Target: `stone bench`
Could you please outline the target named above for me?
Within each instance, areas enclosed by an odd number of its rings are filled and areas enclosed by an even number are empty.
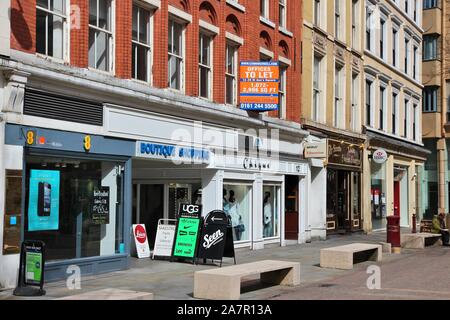
[[[327,248],[320,250],[320,266],[324,268],[345,269],[352,269],[354,264],[365,261],[382,261],[382,245],[378,244],[356,243],[346,245]]]
[[[300,284],[300,263],[294,262],[267,260],[254,262],[215,269],[194,272],[194,297],[197,298],[219,300],[236,300],[240,298],[241,280],[244,277],[257,274],[260,274],[261,282],[271,284],[294,286]]]
[[[427,233],[413,233],[409,234],[401,234],[401,245],[403,248],[416,249],[423,249],[427,246],[432,246],[438,244],[442,245],[441,234]]]
[[[132,291],[128,290],[125,290],[109,288],[108,289],[104,289],[93,291],[83,293],[64,297],[55,299],[56,300],[153,300],[153,293]]]

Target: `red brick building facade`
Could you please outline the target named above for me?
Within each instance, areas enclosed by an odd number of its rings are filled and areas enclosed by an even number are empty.
[[[299,123],[300,115],[301,73],[300,47],[302,14],[301,9],[301,1],[285,0],[267,0],[267,19],[261,18],[259,2],[254,0],[160,0],[115,0],[111,2],[112,13],[112,47],[114,52],[111,56],[113,67],[111,71],[117,78],[132,79],[132,56],[131,52],[133,5],[144,6],[151,14],[151,68],[149,85],[159,88],[167,88],[168,82],[168,20],[175,8],[190,15],[191,19],[184,24],[185,59],[184,64],[184,94],[191,96],[199,96],[199,37],[201,20],[217,28],[217,33],[213,35],[212,79],[211,100],[221,104],[225,103],[225,77],[226,45],[230,34],[243,40],[238,45],[238,61],[260,60],[260,47],[264,52],[273,54],[272,60],[286,62],[286,102],[284,119]],[[89,57],[89,0],[71,0],[67,7],[70,14],[67,18],[70,38],[67,57],[64,62],[74,67],[87,68]],[[12,16],[11,49],[32,53],[36,53],[36,0],[12,0],[11,6]],[[286,5],[285,27],[280,27],[280,2]],[[272,112],[271,116],[278,116],[277,112]]]

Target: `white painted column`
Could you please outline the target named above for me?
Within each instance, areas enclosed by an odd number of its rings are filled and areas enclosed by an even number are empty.
[[[116,222],[116,214],[117,192],[117,176],[116,167],[114,163],[110,163],[102,162],[102,187],[109,187],[110,196],[109,201],[109,224],[105,224],[101,226],[100,256],[113,255],[115,254]]]
[[[309,231],[308,224],[309,203],[310,189],[310,170],[308,170],[308,175],[299,179],[299,187],[298,185],[299,191],[299,222],[298,228],[299,232],[298,237],[298,243],[305,243],[310,240],[310,235],[307,234],[307,228]]]
[[[252,238],[253,236],[252,248],[253,250],[264,249],[263,228],[263,180],[261,174],[256,174],[253,184],[252,203],[252,217],[253,233]]]
[[[204,216],[208,213],[213,210],[223,210],[223,170],[203,170],[201,174],[202,184],[202,215]]]

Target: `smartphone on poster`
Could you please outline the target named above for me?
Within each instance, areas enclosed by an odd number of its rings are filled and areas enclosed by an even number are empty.
[[[39,182],[38,187],[38,216],[44,216],[42,217],[50,216],[51,206],[51,184],[50,184],[46,182]]]

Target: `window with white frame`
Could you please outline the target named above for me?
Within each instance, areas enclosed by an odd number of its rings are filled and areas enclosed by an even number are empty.
[[[413,78],[416,80],[418,80],[419,76],[418,78],[419,73],[418,68],[418,59],[419,61],[418,54],[418,46],[414,45],[413,48],[413,69],[412,67],[413,74]]]
[[[408,99],[404,99],[404,121],[403,126],[404,124],[403,133],[405,138],[408,138],[409,136],[409,110],[410,104]]]
[[[407,74],[409,74],[410,55],[411,54],[410,47],[410,40],[409,38],[405,38],[405,44],[404,55],[405,53],[404,62],[404,72]]]
[[[279,70],[280,70],[279,91],[279,118],[281,119],[285,119],[286,117],[286,96],[287,76],[287,68],[288,66],[281,64]]]
[[[269,0],[260,0],[260,16],[265,18],[268,19],[269,19]]]
[[[333,126],[340,128],[342,127],[342,120],[344,116],[343,100],[343,96],[344,88],[343,90],[344,82],[343,71],[344,69],[342,65],[335,63],[335,76],[334,85],[335,89],[334,108],[334,121]]]
[[[419,111],[418,103],[414,103],[413,106],[413,135],[412,139],[415,141],[418,141],[419,133],[419,126],[418,128],[419,120],[419,116],[420,109]]]
[[[380,22],[380,40],[379,38],[380,44],[379,48],[380,52],[380,58],[384,60],[386,57],[386,48],[387,50],[386,43],[386,19],[385,17],[381,17]]]
[[[359,94],[360,90],[359,77],[359,73],[353,73],[352,76],[352,86],[351,91],[352,89],[351,102],[351,127],[353,131],[360,131],[358,130],[359,122]]]
[[[36,52],[47,56],[62,59],[66,59],[67,28],[67,4],[65,0],[37,0],[36,5]]]
[[[341,38],[341,28],[342,14],[341,9],[342,11],[341,4],[341,0],[334,0],[334,7],[335,25],[335,36],[338,40],[339,39]]]
[[[352,44],[353,48],[359,49],[359,30],[358,26],[359,14],[359,0],[352,0]]]
[[[313,7],[314,13],[314,20],[313,22],[315,26],[320,26],[321,24],[321,0],[314,0],[314,9]]]
[[[212,37],[210,34],[201,32],[199,36],[199,96],[205,98],[210,99],[212,96]]]
[[[312,113],[312,117],[313,121],[320,121],[320,107],[322,90],[321,87],[322,86],[321,81],[321,71],[322,57],[316,55],[314,56],[313,77],[313,98]]]
[[[379,105],[379,130],[384,131],[386,128],[385,118],[386,110],[386,85],[382,84],[380,87],[380,95],[379,100],[380,98]]]
[[[287,27],[287,0],[279,0],[279,26],[285,28]]]
[[[373,46],[374,37],[373,32],[373,10],[370,6],[366,6],[366,49],[370,51],[372,50]]]
[[[100,70],[110,72],[113,68],[113,37],[112,0],[89,0],[89,67]]]
[[[398,103],[398,93],[394,91],[392,94],[392,132],[393,134],[397,134],[398,126]]]
[[[438,43],[439,35],[433,34],[429,35],[424,35],[423,38],[423,60],[425,61],[430,60],[434,60],[438,58]]]
[[[373,81],[369,79],[366,79],[366,88],[365,92],[366,108],[366,124],[369,128],[370,127],[372,126],[373,98],[373,94],[372,89],[373,85]]]
[[[238,50],[238,46],[232,43],[228,42],[226,46],[226,84],[225,82],[226,90],[225,88],[226,94],[226,103],[232,105],[237,105],[237,85],[238,81],[237,72]]]
[[[394,27],[392,31],[392,62],[393,66],[398,67],[399,59],[399,46],[398,31],[399,30]]]
[[[170,18],[168,25],[168,87],[174,89],[178,90],[182,90],[184,85],[184,76],[183,72],[184,64],[183,36],[184,25],[178,22],[174,19]]]
[[[151,33],[150,26],[150,20],[151,12],[136,4],[133,4],[132,27],[132,78],[143,81],[148,82],[150,81],[151,60],[151,48],[150,37]]]

